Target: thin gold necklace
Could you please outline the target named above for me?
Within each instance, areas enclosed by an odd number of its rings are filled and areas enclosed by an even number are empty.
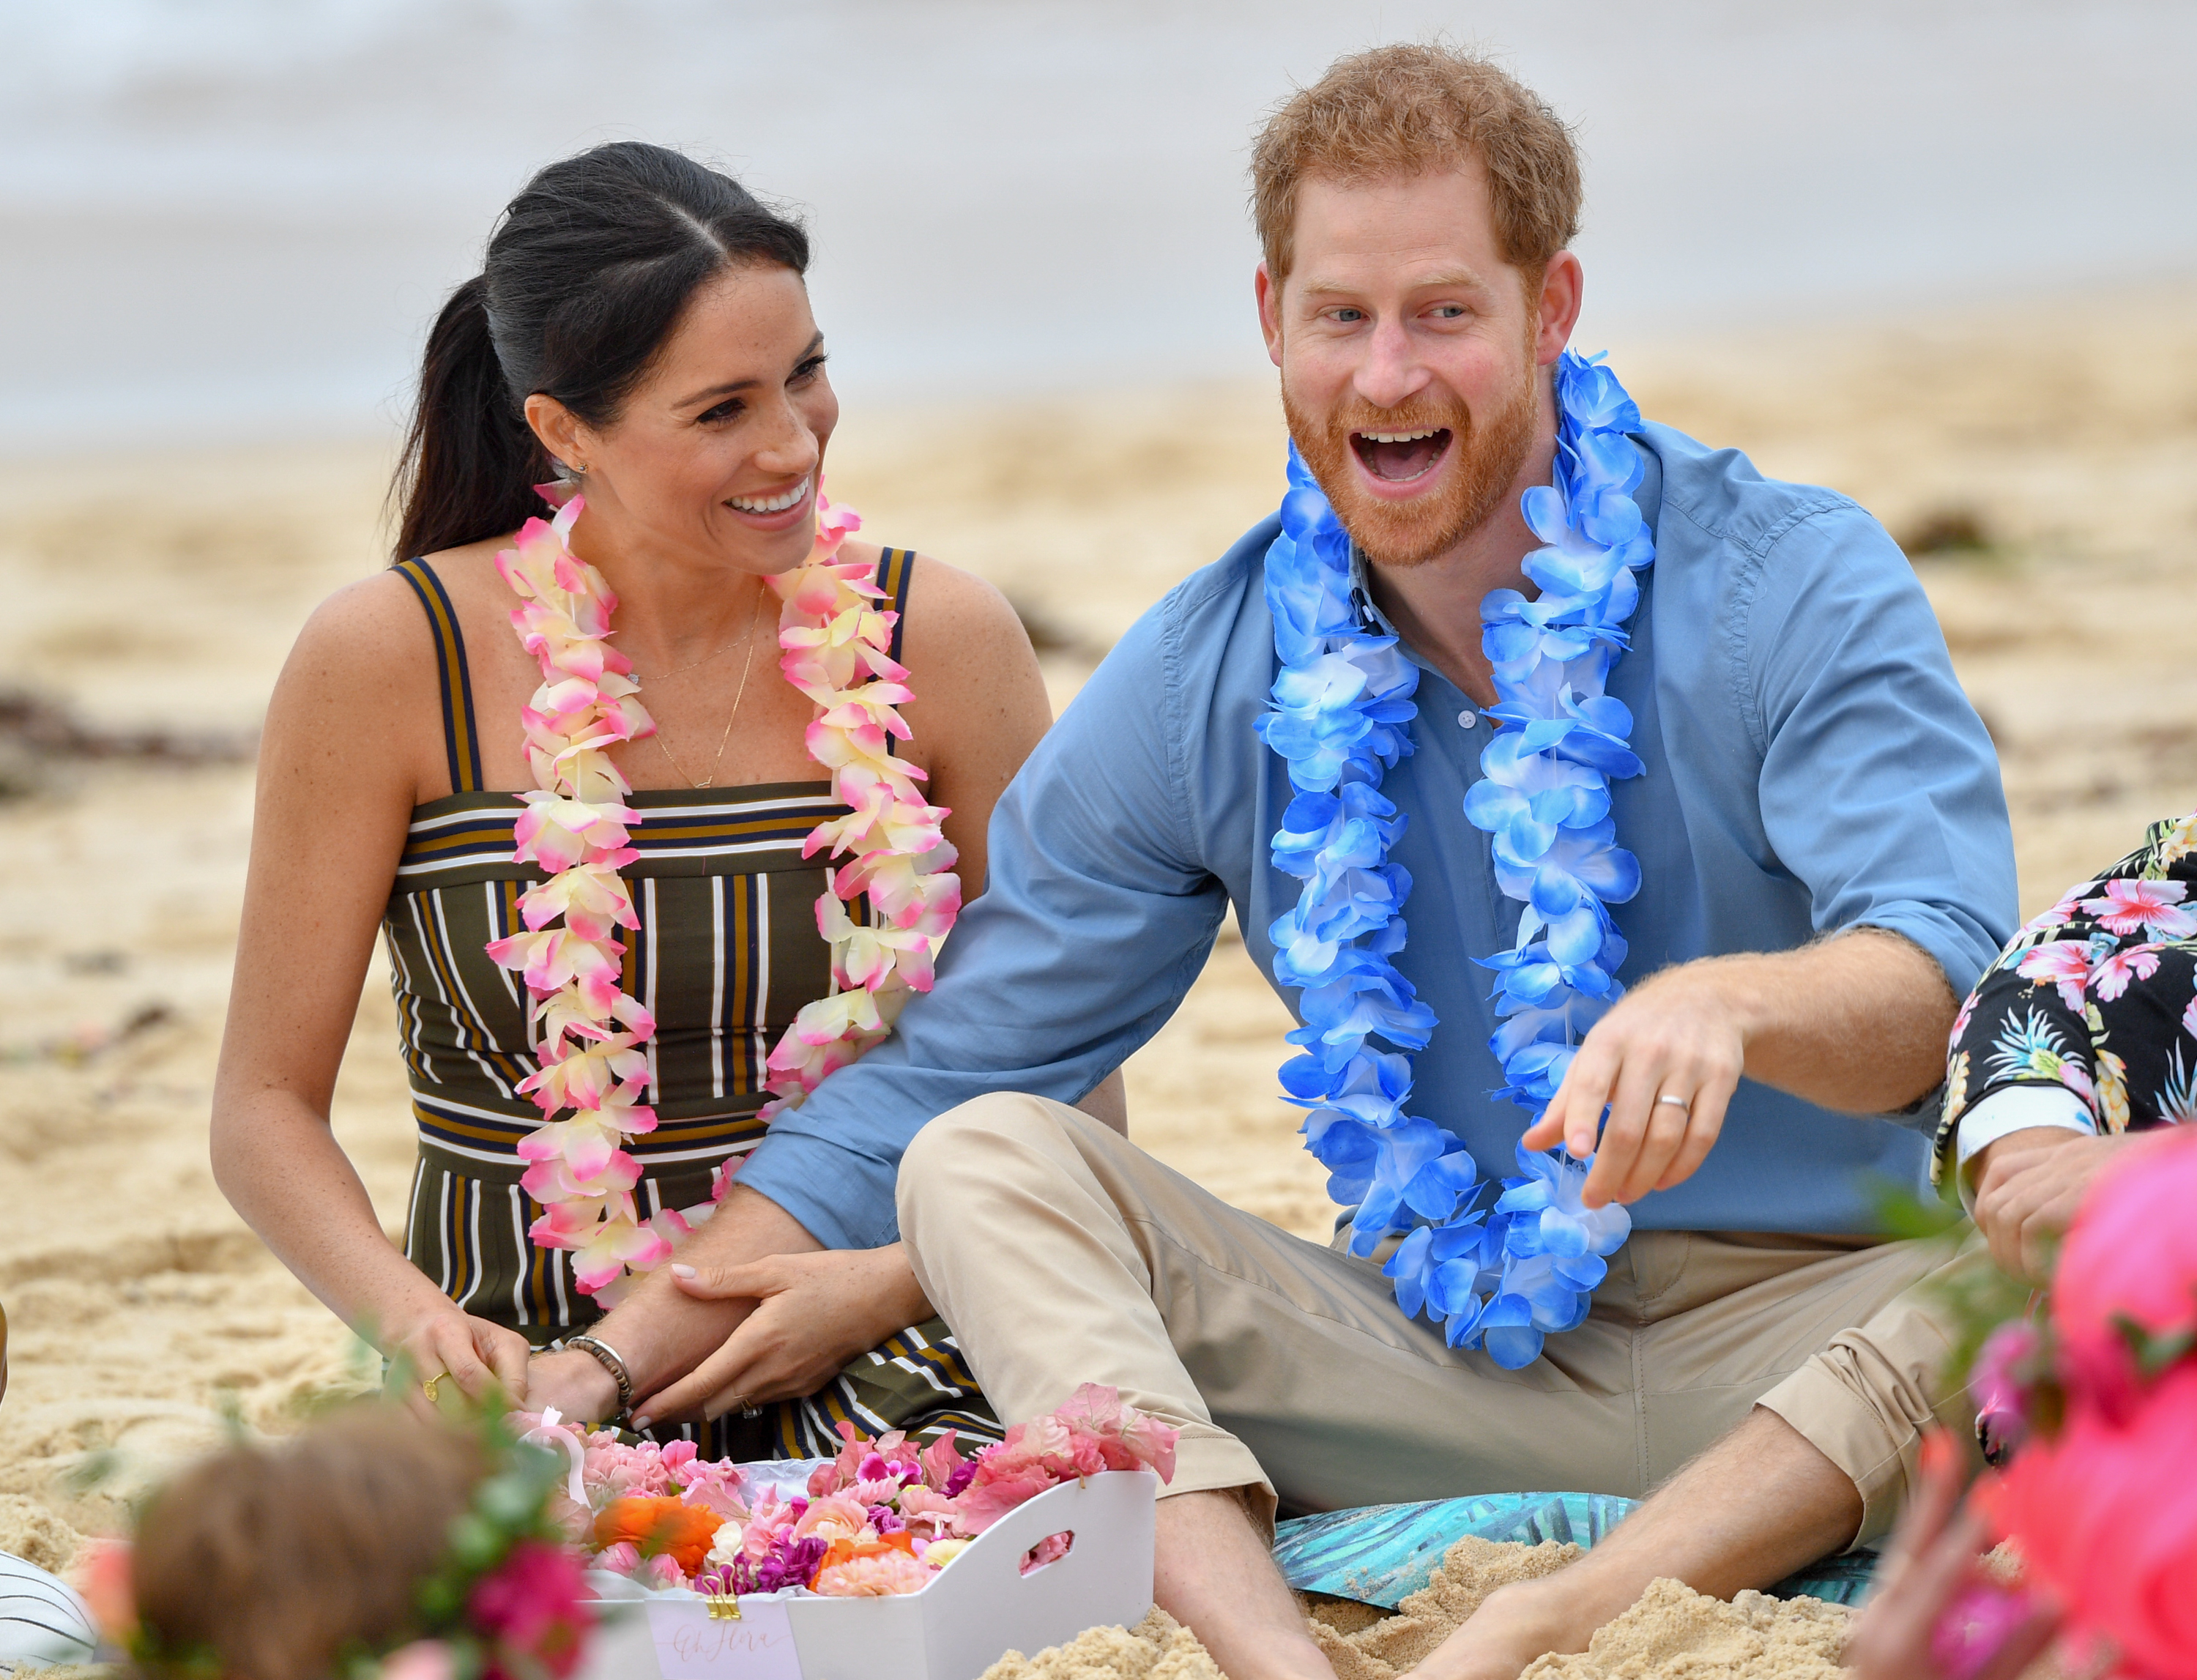
[[[702,789],[712,786],[752,668],[755,632],[760,623],[762,602],[768,586],[760,583],[746,640],[747,649],[736,694],[708,775],[698,781],[684,770],[671,752],[660,725],[654,734],[660,750],[675,772],[693,788]]]

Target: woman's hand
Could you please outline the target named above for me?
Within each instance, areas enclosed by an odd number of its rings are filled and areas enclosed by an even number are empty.
[[[1843,1657],[1859,1680],[2012,1680],[2041,1654],[2061,1619],[2056,1608],[2040,1602],[2003,1634],[1995,1649],[1979,1652],[1941,1634],[1950,1608],[1978,1582],[1977,1558],[1988,1537],[1983,1522],[1974,1511],[1962,1509],[1959,1457],[1950,1437],[1939,1430],[1925,1437],[1922,1455],[1922,1487],[1897,1528],[1877,1572],[1876,1579]]]
[[[1970,1165],[1977,1186],[1974,1218],[1997,1265],[2009,1275],[2049,1283],[2053,1254],[2071,1225],[2095,1176],[2128,1148],[2145,1142],[2145,1133],[2093,1136],[2057,1127],[2024,1129],[1994,1141]]]
[[[739,1406],[813,1394],[857,1356],[894,1332],[930,1316],[931,1307],[916,1283],[900,1244],[877,1249],[780,1254],[733,1266],[673,1266],[670,1270],[678,1289],[694,1300],[754,1299],[757,1306],[722,1346],[682,1379],[635,1407],[636,1428],[655,1420],[718,1416]]]
[[[466,1314],[439,1296],[436,1304],[401,1330],[393,1330],[383,1351],[410,1369],[403,1399],[408,1406],[424,1419],[434,1419],[439,1402],[455,1387],[464,1398],[479,1405],[496,1396],[516,1406],[529,1397],[528,1363],[530,1349],[525,1338],[513,1330]]]

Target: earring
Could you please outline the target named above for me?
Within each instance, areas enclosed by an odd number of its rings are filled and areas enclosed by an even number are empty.
[[[571,465],[553,457],[551,461],[559,483],[577,485],[585,477],[586,472],[584,466]]]

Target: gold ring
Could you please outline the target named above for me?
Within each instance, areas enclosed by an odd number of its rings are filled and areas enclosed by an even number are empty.
[[[425,1380],[422,1384],[423,1392],[431,1405],[438,1405],[438,1386],[442,1372]]]

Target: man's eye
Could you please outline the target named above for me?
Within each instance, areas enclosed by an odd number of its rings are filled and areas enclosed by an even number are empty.
[[[1354,308],[1340,308],[1332,312],[1333,318],[1344,324],[1354,324],[1365,317],[1363,312]]]
[[[1436,316],[1445,319],[1460,318],[1467,313],[1464,306],[1452,304],[1437,306],[1433,312]]]

